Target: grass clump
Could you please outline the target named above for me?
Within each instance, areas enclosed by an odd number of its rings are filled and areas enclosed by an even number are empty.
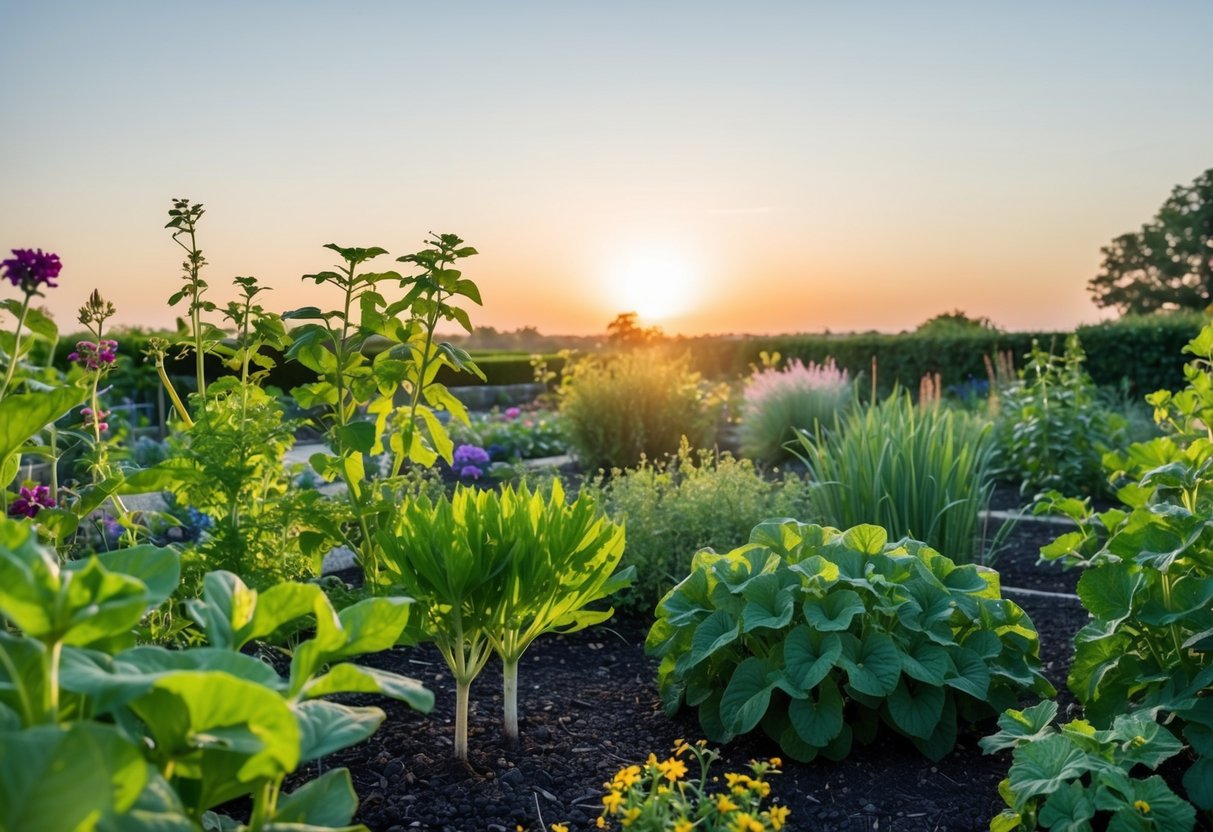
[[[835,416],[851,401],[851,386],[848,371],[838,368],[832,358],[820,364],[792,359],[782,370],[771,367],[756,369],[745,385],[741,427],[741,450],[746,456],[768,462],[776,462],[791,455],[786,445],[796,439],[796,430],[814,430],[818,424],[832,425]]]

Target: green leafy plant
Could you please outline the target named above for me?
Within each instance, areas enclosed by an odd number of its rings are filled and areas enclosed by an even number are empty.
[[[429,467],[440,457],[450,464],[454,445],[437,414],[444,409],[460,422],[468,422],[465,406],[434,378],[442,366],[483,376],[466,352],[434,337],[439,321],[455,321],[471,332],[469,315],[456,301],[461,298],[480,304],[480,293],[474,282],[463,276],[457,262],[478,253],[455,234],[433,236],[425,249],[396,259],[416,267],[420,273],[406,277],[394,271],[376,272],[361,271],[366,264],[388,252],[381,248],[345,248],[332,244],[325,246],[339,255],[344,263],[335,270],[304,276],[320,285],[331,285],[341,293],[341,307],[329,312],[310,306],[284,314],[284,319],[313,321],[294,329],[288,356],[315,372],[320,379],[291,391],[302,408],[321,408],[332,453],[317,454],[311,461],[317,472],[328,480],[339,478],[345,483],[354,521],[341,531],[347,545],[357,554],[371,585],[378,585],[379,560],[375,542],[379,524],[390,516],[398,495],[375,476],[368,482],[367,457],[386,452],[390,461],[389,479],[398,476],[407,461]],[[394,282],[405,294],[391,301],[382,292]],[[373,338],[383,348],[371,359],[366,348]],[[373,418],[366,422],[358,417],[362,408]],[[406,402],[398,407],[397,395],[403,390]]]
[[[763,477],[750,460],[738,459],[727,453],[693,451],[685,441],[671,461],[654,463],[645,460],[634,469],[612,471],[583,484],[582,491],[591,495],[609,515],[627,526],[629,533],[623,564],[637,569],[633,586],[617,595],[616,607],[651,613],[659,600],[689,571],[692,553],[708,545],[724,550],[743,544],[756,524],[769,517],[811,518],[809,485],[800,477],[789,472]]]
[[[494,463],[561,455],[567,450],[563,428],[557,415],[547,410],[533,407],[510,407],[503,410],[496,409],[486,414],[470,414],[470,420],[467,426],[456,423],[450,425],[451,438],[456,445],[468,444],[485,448]]]
[[[905,391],[896,391],[890,398],[841,417],[831,429],[802,434],[799,455],[806,464],[815,486],[812,502],[815,519],[840,528],[871,522],[887,528],[892,537],[913,537],[963,563],[982,555],[983,543],[979,515],[988,505],[994,484],[991,474],[992,445],[989,426],[971,415],[939,406],[917,407]]]
[[[1077,335],[1067,337],[1064,354],[1059,356],[1043,350],[1035,340],[1019,382],[999,392],[999,411],[995,430],[996,464],[1000,476],[1019,482],[1021,493],[1031,494],[1050,489],[1087,495],[1104,494],[1108,488],[1099,463],[1103,454],[1118,444],[1128,426],[1123,417],[1103,406],[1095,386],[1084,367],[1085,356]]]
[[[1146,712],[1118,716],[1108,730],[1099,730],[1084,720],[1074,720],[1057,728],[1052,725],[1057,713],[1057,703],[1048,700],[1025,710],[1008,710],[998,721],[1001,731],[980,741],[987,754],[1011,748],[1013,753],[1009,775],[998,788],[1008,807],[990,822],[991,832],[1048,829],[1088,832],[1093,829],[1186,832],[1194,827],[1195,811],[1191,805],[1175,794],[1159,774],[1142,777],[1134,773],[1141,768],[1153,770],[1182,751],[1184,744]]]
[[[628,765],[620,769],[605,786],[607,791],[602,800],[604,808],[597,828],[612,828],[615,822],[628,829],[657,832],[692,832],[697,829],[706,832],[777,832],[786,827],[790,811],[787,807],[767,802],[771,795],[771,785],[767,778],[780,773],[781,760],[751,761],[748,772],[727,772],[723,775],[724,785],[719,787],[720,776],[709,777],[710,768],[719,758],[719,753],[707,748],[703,740],[693,745],[680,740],[673,746],[673,755],[661,761],[652,753],[643,765]]]
[[[721,402],[702,384],[699,375],[690,371],[686,357],[674,357],[647,348],[604,357],[588,357],[566,367],[560,392],[560,412],[566,427],[569,443],[585,468],[625,468],[637,465],[642,458],[659,459],[676,452],[684,435],[697,448],[711,442]]]
[[[0,638],[0,828],[56,831],[139,829],[206,830],[362,829],[348,825],[357,804],[347,771],[333,770],[287,795],[280,794],[284,779],[301,765],[367,738],[385,717],[380,709],[339,704],[324,698],[337,693],[380,693],[427,711],[433,699],[415,680],[343,661],[359,654],[387,649],[399,639],[408,621],[408,602],[403,599],[373,598],[336,613],[316,585],[281,584],[259,594],[229,573],[214,573],[205,579],[203,596],[187,606],[211,644],[184,650],[134,645],[134,626],[173,595],[180,573],[174,552],[149,546],[122,549],[64,565],[37,541],[29,524],[0,520],[0,613],[11,627]],[[240,649],[305,615],[313,620],[315,635],[294,648],[288,679]],[[244,796],[251,797],[251,815],[244,825],[216,814],[215,807]]]
[[[658,681],[665,708],[671,715],[684,705],[696,708],[707,738],[722,743],[760,727],[793,758],[808,761],[821,754],[835,760],[847,756],[854,742],[871,743],[882,722],[910,739],[928,758],[940,759],[955,746],[958,722],[990,716],[1012,705],[1026,690],[1049,696],[1054,691],[1040,671],[1037,635],[1027,614],[1000,595],[997,572],[981,566],[961,566],[913,539],[891,544],[884,528],[863,524],[845,532],[786,520],[764,522],[755,528],[749,544],[722,555],[706,549],[696,554],[690,575],[663,599],[645,645],[648,652],[660,659]]]
[[[772,366],[755,368],[745,385],[740,434],[742,452],[748,456],[769,462],[776,462],[791,455],[786,445],[796,439],[798,430],[815,431],[819,425],[832,426],[837,415],[852,401],[852,390],[848,372],[837,368],[832,359],[819,365],[813,362],[806,365],[798,359],[791,359],[782,370]]]
[[[1123,506],[1094,514],[1085,501],[1051,494],[1042,509],[1067,513],[1079,526],[1042,549],[1042,558],[1085,567],[1077,591],[1092,619],[1076,636],[1076,652],[1067,683],[1094,725],[1106,728],[1118,715],[1159,708],[1175,716],[1197,759],[1183,779],[1188,798],[1203,810],[1213,809],[1213,702],[1206,694],[1213,681],[1213,475],[1213,327],[1209,325],[1185,349],[1194,358],[1184,367],[1189,386],[1178,392],[1159,391],[1148,397],[1164,436],[1105,456],[1104,463]]]
[[[506,485],[500,493],[459,487],[452,498],[434,503],[425,498],[402,505],[394,526],[379,537],[385,558],[385,579],[416,600],[424,617],[420,623],[425,638],[433,641],[448,663],[457,684],[456,756],[467,758],[467,709],[470,685],[495,651],[503,661],[505,734],[509,740],[518,737],[517,678],[519,660],[531,643],[544,633],[576,631],[608,619],[613,612],[586,608],[629,584],[633,570],[616,571],[624,549],[624,530],[599,515],[592,498],[584,494],[569,504],[557,479],[547,499],[523,486],[518,490]]]

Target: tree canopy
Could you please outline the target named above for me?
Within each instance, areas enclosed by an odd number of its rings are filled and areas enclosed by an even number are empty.
[[[1136,232],[1122,234],[1100,250],[1104,258],[1099,274],[1090,281],[1089,288],[1097,305],[1116,308],[1122,313],[1145,313],[1182,309],[1203,309],[1213,303],[1213,171],[1211,167],[1188,185],[1176,186],[1153,219]]]

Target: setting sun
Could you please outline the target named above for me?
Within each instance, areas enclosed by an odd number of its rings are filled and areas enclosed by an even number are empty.
[[[605,276],[605,284],[608,288],[608,301],[620,311],[635,311],[642,320],[655,321],[669,318],[691,310],[696,296],[704,290],[701,271],[686,253],[672,249],[631,249],[622,252],[609,262]]]

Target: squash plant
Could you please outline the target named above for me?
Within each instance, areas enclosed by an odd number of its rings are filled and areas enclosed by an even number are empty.
[[[423,637],[433,640],[455,676],[457,695],[456,756],[467,758],[467,712],[470,685],[495,651],[503,662],[505,735],[511,741],[518,737],[517,684],[519,659],[532,642],[544,633],[576,631],[608,619],[614,610],[589,610],[587,606],[629,585],[634,571],[631,567],[616,573],[624,548],[624,529],[601,516],[590,496],[583,494],[569,504],[558,479],[546,501],[540,494],[505,486],[500,493],[459,486],[452,498],[432,502],[425,498],[401,506],[394,528],[380,535],[387,581],[414,598],[423,611]]]
[[[1094,725],[1107,728],[1119,714],[1160,709],[1173,715],[1197,758],[1183,779],[1188,798],[1202,809],[1213,810],[1213,701],[1207,694],[1213,683],[1213,325],[1208,325],[1184,350],[1194,357],[1184,368],[1188,386],[1179,392],[1159,391],[1148,397],[1164,436],[1105,456],[1104,465],[1112,479],[1121,484],[1117,494],[1124,506],[1095,514],[1084,501],[1052,494],[1042,510],[1062,511],[1077,522],[1078,529],[1061,536],[1042,550],[1042,557],[1085,567],[1077,591],[1092,619],[1076,636],[1076,654],[1067,683]]]
[[[1155,769],[1182,751],[1183,745],[1168,728],[1157,723],[1154,715],[1143,712],[1116,717],[1108,730],[1098,730],[1085,720],[1074,720],[1057,728],[1052,725],[1057,713],[1057,704],[1051,700],[1023,710],[1009,710],[997,720],[1001,730],[979,743],[987,754],[1011,748],[1012,762],[1008,777],[1000,783],[999,791],[1008,807],[990,822],[991,832],[1010,832],[1014,830],[1052,829],[1085,832],[1095,829],[1186,832],[1194,827],[1195,813],[1192,806],[1175,794],[1160,775],[1139,776],[1138,769]]]
[[[367,738],[385,717],[378,708],[347,706],[323,698],[336,693],[378,692],[428,711],[433,697],[412,679],[343,662],[354,656],[391,647],[407,625],[408,607],[404,599],[375,598],[336,613],[317,587],[289,583],[258,593],[227,572],[206,577],[203,596],[188,605],[211,645],[181,650],[133,645],[132,627],[174,593],[179,577],[178,557],[170,550],[147,546],[124,549],[61,566],[53,553],[38,544],[28,524],[2,520],[0,524],[0,614],[17,633],[0,633],[0,828],[30,830],[362,829],[348,825],[357,804],[347,772],[336,769],[287,795],[280,794],[284,779],[302,764]],[[289,677],[283,680],[271,666],[239,651],[240,646],[304,615],[315,619],[315,636],[295,648]],[[251,798],[251,817],[246,825],[218,816],[214,808],[244,795]]]
[[[659,688],[668,714],[685,705],[696,708],[707,738],[722,743],[760,727],[793,758],[808,761],[821,754],[835,760],[847,756],[854,741],[871,742],[882,722],[910,739],[928,758],[940,759],[955,746],[959,720],[991,716],[1014,704],[1025,691],[1051,696],[1053,689],[1040,671],[1037,634],[1028,616],[1014,603],[1001,598],[997,572],[975,565],[961,566],[913,539],[890,543],[884,528],[864,524],[845,531],[787,520],[771,520],[755,526],[748,544],[723,555],[706,548],[695,555],[690,575],[664,597],[646,642],[647,651],[660,659]]]

